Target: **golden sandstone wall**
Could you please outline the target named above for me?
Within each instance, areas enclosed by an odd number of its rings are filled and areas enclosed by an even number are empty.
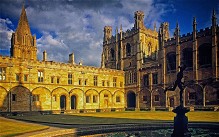
[[[24,111],[55,110],[60,110],[60,108],[64,110],[89,109],[125,108],[124,95],[124,75],[123,71],[114,70],[91,67],[78,65],[74,65],[66,63],[61,63],[46,61],[30,61],[22,60],[6,57],[0,57],[0,68],[5,69],[4,76],[4,80],[1,80],[0,85],[0,107],[2,111]],[[98,84],[94,85],[94,79],[95,75],[97,78],[97,83]],[[73,77],[68,77],[70,73]],[[62,95],[64,99],[60,99]],[[114,78],[116,81],[112,82]]]

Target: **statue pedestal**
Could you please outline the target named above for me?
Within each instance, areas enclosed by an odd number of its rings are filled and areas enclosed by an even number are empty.
[[[184,107],[180,105],[181,106],[179,106],[175,109],[172,111],[177,114],[176,115],[174,118],[174,130],[171,136],[172,137],[191,137],[191,135],[188,130],[188,119],[186,115],[185,117],[185,113],[189,112],[189,110]]]

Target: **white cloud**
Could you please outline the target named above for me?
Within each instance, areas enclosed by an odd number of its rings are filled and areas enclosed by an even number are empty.
[[[6,19],[0,18],[0,49],[6,51],[10,52],[9,51],[11,45],[10,45],[11,43],[10,42],[13,30],[11,30],[8,26],[12,25],[12,23],[7,17]]]
[[[88,1],[83,0],[79,1],[28,1],[28,7],[26,8],[28,19],[31,29],[37,30],[41,35],[37,40],[38,50],[38,55],[39,59],[42,59],[42,53],[45,49],[47,51],[49,60],[67,62],[69,53],[74,52],[76,62],[82,59],[85,65],[93,65],[98,66],[100,65],[100,61],[102,49],[103,31],[104,26],[109,25],[113,27],[113,34],[115,33],[115,29],[122,24],[123,28],[123,31],[130,29],[134,26],[134,12],[138,10],[144,11],[145,15],[145,21],[146,27],[152,28],[154,22],[158,23],[162,21],[161,16],[167,9],[167,5],[158,5],[154,4],[153,0],[133,0],[122,1],[118,0],[108,1],[102,1],[96,0]],[[21,9],[21,5],[20,1],[10,4],[10,9],[14,9],[14,11],[9,11],[11,16],[12,14],[18,20]],[[3,7],[5,11],[9,10]],[[10,20],[7,22],[10,23]]]

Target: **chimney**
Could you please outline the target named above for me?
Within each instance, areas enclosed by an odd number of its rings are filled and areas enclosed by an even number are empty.
[[[69,63],[74,64],[74,53],[70,53],[72,54],[69,54]]]
[[[47,56],[46,49],[43,53],[43,61],[47,61]]]

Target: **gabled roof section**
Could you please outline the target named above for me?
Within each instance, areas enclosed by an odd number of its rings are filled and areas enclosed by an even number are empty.
[[[15,33],[16,33],[21,36],[26,35],[31,35],[30,29],[28,21],[26,14],[25,8],[23,4],[22,10],[19,21],[17,28]]]

